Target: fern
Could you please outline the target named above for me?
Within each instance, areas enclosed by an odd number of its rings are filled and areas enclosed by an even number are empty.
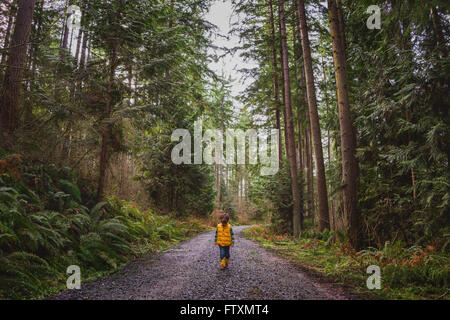
[[[193,227],[187,224],[177,224],[169,217],[156,215],[148,211],[144,212],[136,206],[114,199],[98,203],[90,210],[82,204],[80,188],[71,179],[71,172],[68,167],[61,171],[53,167],[40,166],[23,173],[24,180],[16,183],[13,179],[0,175],[0,181],[5,184],[0,189],[0,297],[13,298],[32,296],[46,289],[49,283],[63,275],[68,265],[74,264],[82,266],[88,273],[115,269],[127,261],[131,256],[141,254],[173,239],[181,239]],[[27,178],[31,183],[26,183]]]
[[[68,194],[70,194],[73,198],[75,200],[79,202],[81,202],[81,193],[77,185],[76,185],[69,181],[61,179],[60,181],[59,179],[59,184],[61,185],[61,189]]]

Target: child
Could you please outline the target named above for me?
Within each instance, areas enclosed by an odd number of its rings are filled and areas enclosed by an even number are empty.
[[[222,212],[220,219],[221,222],[217,226],[215,237],[215,245],[218,245],[220,249],[220,271],[228,267],[230,256],[230,246],[234,246],[234,236],[233,231],[229,223],[229,213]]]

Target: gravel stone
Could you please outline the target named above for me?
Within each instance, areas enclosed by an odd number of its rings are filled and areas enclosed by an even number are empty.
[[[81,290],[68,290],[49,298],[57,300],[198,300],[236,300],[249,299],[279,300],[328,299],[346,299],[350,297],[344,290],[315,280],[309,276],[298,266],[264,249],[257,244],[242,237],[240,232],[247,227],[232,227],[235,234],[235,245],[231,250],[230,268],[220,271],[219,250],[214,244],[214,231],[201,234],[191,239],[161,253],[144,258],[134,260],[115,274],[87,283],[82,283]]]

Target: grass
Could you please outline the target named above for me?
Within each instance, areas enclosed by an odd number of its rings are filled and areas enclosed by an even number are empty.
[[[264,247],[298,264],[306,270],[316,276],[346,287],[358,296],[364,299],[449,299],[450,257],[442,253],[436,253],[432,247],[419,248],[421,247],[404,248],[399,245],[388,245],[382,250],[371,249],[355,252],[345,243],[333,242],[331,237],[323,240],[318,237],[296,239],[287,235],[276,235],[266,226],[259,225],[244,230],[243,235],[247,238],[260,244]],[[368,290],[366,284],[366,279],[371,275],[366,273],[367,267],[371,265],[378,265],[381,269],[381,290]]]

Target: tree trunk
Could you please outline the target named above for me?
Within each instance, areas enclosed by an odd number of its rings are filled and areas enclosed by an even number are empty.
[[[312,159],[311,136],[311,132],[309,122],[308,108],[307,106],[306,87],[305,74],[303,64],[300,64],[300,76],[301,74],[300,82],[302,89],[305,108],[304,109],[304,114],[305,124],[303,129],[304,133],[304,146],[303,151],[305,170],[305,177],[307,188],[307,212],[311,217],[313,225],[314,225],[315,216],[314,195],[313,170],[312,171],[313,163]]]
[[[110,54],[109,62],[110,66],[108,89],[107,90],[107,100],[105,112],[103,118],[102,131],[102,142],[100,160],[100,172],[98,186],[98,191],[97,195],[98,201],[103,200],[103,195],[105,186],[107,163],[108,165],[110,143],[111,133],[111,125],[112,124],[108,123],[111,116],[112,108],[112,96],[116,70],[117,66],[117,43],[115,43]]]
[[[118,40],[118,35],[113,35],[109,40],[110,47],[109,60],[109,79],[107,93],[107,101],[105,111],[103,117],[102,130],[101,128],[102,136],[102,142],[100,158],[100,168],[97,197],[98,201],[103,201],[106,177],[106,168],[107,168],[110,156],[110,148],[112,129],[112,125],[110,122],[112,111],[113,101],[113,91],[115,87],[115,74],[119,63],[118,54],[118,49],[119,45]],[[114,30],[118,30],[117,26],[120,25],[121,19],[121,12],[124,2],[120,0],[120,4],[116,11],[116,15],[114,23],[116,27]],[[172,198],[173,200],[173,193]]]
[[[298,100],[296,104],[297,118],[297,127],[298,135],[297,150],[296,154],[297,158],[297,169],[303,172],[304,170],[304,166],[302,150],[303,149],[302,144],[301,116],[301,112],[302,106],[301,102],[302,98],[301,91],[300,93],[301,83],[299,78],[298,65],[297,61],[300,57],[299,52],[296,50],[297,46],[296,39],[297,41],[297,31],[295,27],[295,21],[293,24],[292,43],[294,50],[294,62],[295,82],[297,83],[295,93]]]
[[[273,90],[275,106],[276,127],[279,131],[279,138],[278,142],[279,154],[279,169],[282,169],[283,155],[281,129],[280,113],[281,105],[279,94],[279,87],[278,70],[276,48],[277,48],[276,43],[274,22],[273,7],[273,1],[269,0],[269,26],[270,30],[272,54],[273,80]]]
[[[246,205],[248,201],[248,166],[247,161],[244,166],[244,198]]]
[[[225,164],[225,188],[228,189],[229,185],[228,177],[229,171],[228,164]]]
[[[82,15],[81,19],[80,34],[82,31],[83,35],[83,40],[82,40],[80,56],[79,63],[79,70],[80,70],[84,69],[85,65],[86,56],[87,44],[89,35],[88,30],[89,22],[87,14],[90,7],[90,0],[86,1],[84,1],[84,4],[82,8]],[[78,60],[78,53],[77,55],[77,62]]]
[[[83,38],[81,51],[80,56],[79,69],[78,67],[79,72],[85,69],[86,56],[87,44],[88,36],[88,32],[84,32]],[[76,93],[80,93],[82,89],[83,85],[83,80],[81,79],[77,79],[77,84]],[[131,86],[130,89],[131,91]]]
[[[330,30],[332,39],[333,53],[339,110],[340,133],[341,143],[342,165],[342,173],[344,185],[343,192],[344,206],[344,216],[348,235],[351,243],[354,248],[358,249],[360,244],[359,238],[360,218],[357,204],[358,198],[357,194],[358,174],[358,163],[356,157],[356,137],[350,110],[350,105],[345,55],[345,35],[341,33],[344,27],[339,25],[339,15],[336,0],[328,0],[328,6],[330,22]]]
[[[73,42],[74,28],[72,28],[70,36],[70,42],[69,46],[68,50],[69,48],[69,53],[71,53],[72,49]]]
[[[240,213],[241,205],[241,191],[241,165],[236,165],[237,188],[238,204],[238,209]]]
[[[67,17],[66,17],[64,25],[63,39],[62,43],[61,48],[66,49],[68,48],[69,33],[69,29],[67,23],[68,20],[70,16],[69,16]],[[68,7],[72,5],[73,5],[73,0],[68,0],[66,3]]]
[[[84,35],[82,30],[83,30],[82,26],[80,26],[77,37],[76,42],[76,46],[75,59],[77,67],[79,66],[79,62],[82,39],[86,36]],[[79,75],[75,74],[74,80],[71,89],[71,96],[74,98],[78,89],[79,85],[78,86],[79,80],[76,78],[79,78]],[[84,16],[83,14],[81,19],[82,19],[81,23],[83,23]]]
[[[245,193],[244,186],[244,165],[240,165],[240,191],[241,189],[240,197],[241,209],[244,201],[244,191]]]
[[[32,26],[31,36],[30,36],[33,40],[31,45],[30,52],[31,74],[29,78],[29,91],[33,93],[36,81],[37,64],[39,49],[41,41],[41,31],[43,15],[44,11],[45,0],[40,0],[42,1],[37,2],[35,10],[37,16],[36,20]],[[33,107],[32,101],[26,101],[24,109],[23,125],[24,127],[29,126],[34,123],[33,111],[32,107]]]
[[[83,38],[83,34],[82,27],[80,27],[79,30],[78,35],[76,40],[77,42],[76,50],[75,54],[75,58],[77,65],[78,66],[80,54],[82,38]]]
[[[315,159],[316,178],[318,205],[319,231],[323,231],[325,229],[329,229],[329,216],[328,201],[323,154],[320,126],[318,113],[313,69],[310,45],[308,33],[305,8],[303,0],[298,0],[298,20],[301,37],[305,72],[306,86],[307,95],[308,99],[309,115],[312,134]]]
[[[297,107],[297,114],[298,120],[297,124],[298,136],[298,161],[299,161],[298,165],[299,171],[300,169],[303,174],[305,169],[305,164],[303,160],[304,149],[303,144],[302,129],[301,120],[301,107],[299,104]],[[305,175],[303,178],[305,179]]]
[[[322,66],[323,78],[325,82],[324,96],[327,116],[327,119],[329,116],[329,111],[330,109],[328,93],[328,77],[325,68],[325,64],[322,55],[321,62]],[[328,169],[332,168],[331,167],[332,154],[331,147],[331,141],[330,130],[328,127],[327,134],[327,143],[328,165]],[[335,217],[334,202],[331,198],[330,201],[330,229],[332,230],[336,230],[335,227]],[[331,183],[330,185],[329,183],[330,187],[331,189]]]
[[[220,161],[218,165],[218,203],[221,208],[222,198],[222,190],[221,185],[222,187],[223,173],[223,166],[222,159],[220,159]],[[224,96],[223,99],[221,103],[221,129],[221,135],[223,140],[224,134],[224,124],[223,120],[224,114],[223,116],[224,100]]]
[[[27,44],[31,29],[35,4],[35,0],[20,0],[17,15],[16,22],[10,48],[4,80],[3,90],[0,102],[0,112],[1,118],[0,122],[1,130],[5,132],[12,132],[16,129],[18,122],[18,108],[21,90],[24,67],[24,63],[27,50]]]
[[[281,72],[280,76],[281,78],[281,84],[280,82],[281,87],[280,89],[282,93],[282,106],[286,105],[285,87],[284,84],[285,80],[284,73],[284,62],[282,56],[283,58],[283,50],[281,40],[279,44],[279,49]],[[286,118],[286,108],[284,107],[282,109],[283,113],[284,137],[284,146],[286,154],[286,158],[288,158],[288,154],[289,150],[288,145],[288,135]],[[278,21],[279,28],[279,32],[280,40],[282,36],[281,33],[281,23],[279,18]],[[280,134],[281,136],[281,131]]]
[[[289,69],[289,63],[286,26],[285,21],[284,0],[281,0],[279,6],[279,15],[282,45],[283,76],[284,80],[285,111],[286,115],[286,128],[288,141],[287,142],[287,151],[291,175],[293,200],[294,204],[293,217],[293,222],[294,236],[298,237],[303,227],[303,214],[301,210],[301,203],[299,186],[298,181],[295,146],[295,136],[293,122],[293,117],[291,99],[291,93]]]
[[[92,45],[92,41],[89,37],[88,42],[88,48],[87,52],[88,50],[87,54],[85,64],[87,64],[91,58]]]
[[[85,32],[83,37],[82,46],[80,57],[79,69],[81,70],[85,68],[86,56],[87,45],[88,37],[88,32]]]
[[[313,226],[315,223],[315,200],[314,202],[315,196],[314,182],[313,163],[313,159],[311,141],[311,131],[309,123],[309,119],[305,127],[305,146],[306,154],[305,152],[307,167],[307,179],[309,198],[309,213],[311,216]],[[309,117],[307,109],[305,109],[305,118]]]
[[[343,15],[342,9],[341,0],[336,0],[337,12],[338,24],[339,32],[342,36],[343,35],[340,39],[343,50],[342,55],[344,59],[344,61],[347,61],[346,49],[345,36],[344,20]]]

